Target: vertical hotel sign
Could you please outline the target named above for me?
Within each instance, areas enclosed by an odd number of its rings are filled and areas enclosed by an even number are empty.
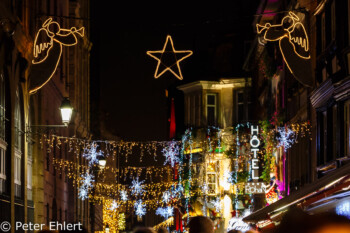
[[[259,164],[258,153],[259,151],[260,141],[258,137],[259,128],[256,126],[252,125],[251,128],[251,139],[250,141],[251,151],[253,155],[253,157],[251,161],[252,171],[252,180],[254,181],[258,181],[259,177]]]
[[[251,135],[250,144],[252,157],[251,162],[251,176],[252,182],[247,182],[245,185],[245,192],[249,194],[264,194],[265,192],[265,185],[263,182],[259,182],[259,159],[258,154],[259,152],[260,140],[258,136],[259,132],[259,127],[256,125],[252,125],[251,128]]]

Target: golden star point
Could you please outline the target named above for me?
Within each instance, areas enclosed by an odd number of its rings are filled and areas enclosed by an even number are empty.
[[[174,76],[180,80],[183,80],[183,78],[181,70],[179,63],[186,58],[192,55],[194,53],[190,50],[179,50],[177,51],[175,50],[172,38],[169,34],[166,38],[166,41],[164,45],[162,50],[154,51],[147,51],[147,54],[157,60],[158,62],[154,76],[156,80],[157,79],[161,76],[167,71],[170,71]],[[174,54],[176,61],[173,65],[169,66],[167,66],[163,63],[162,62],[162,57],[166,50],[166,49],[169,42],[170,41],[173,55]],[[162,63],[166,68],[159,72],[159,67]],[[186,54],[181,57],[182,58],[177,59],[176,55],[179,54]],[[177,68],[178,73],[171,68],[175,65],[176,65],[176,70]],[[156,56],[156,54],[160,54],[160,57]]]

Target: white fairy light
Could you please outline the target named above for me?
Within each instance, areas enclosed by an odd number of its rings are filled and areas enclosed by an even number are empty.
[[[171,197],[171,195],[169,191],[165,191],[164,193],[163,191],[162,200],[163,203],[168,203],[170,201]]]
[[[133,195],[141,195],[143,194],[145,190],[144,189],[144,184],[143,186],[144,181],[139,181],[139,177],[137,177],[136,180],[133,180],[131,185],[130,187],[132,196]]]
[[[114,211],[115,210],[119,208],[119,205],[116,200],[113,200],[113,201],[110,207],[110,210]]]
[[[166,219],[167,219],[172,216],[173,216],[173,214],[174,208],[170,206],[166,206],[168,207],[158,207],[156,211],[156,215],[159,215],[165,218]]]
[[[121,200],[123,201],[127,201],[128,199],[127,191],[125,190],[121,190],[120,192]]]
[[[294,144],[296,140],[295,136],[295,132],[289,128],[287,127],[279,127],[278,126],[277,131],[279,135],[275,137],[277,138],[278,143],[277,147],[279,147],[283,146],[285,152]]]
[[[103,156],[103,152],[100,150],[101,151],[97,151],[98,145],[94,142],[93,141],[90,145],[85,148],[83,154],[81,155],[89,161],[89,165],[97,164],[99,160],[98,158],[99,156]]]
[[[78,191],[78,198],[81,198],[79,199],[84,200],[88,198],[88,190],[83,186],[81,186]]]
[[[141,217],[146,214],[146,204],[143,204],[141,199],[137,200],[139,201],[136,201],[134,205],[135,213],[138,217]]]
[[[177,162],[179,162],[179,156],[178,158],[179,153],[179,149],[180,151],[178,144],[174,141],[170,141],[172,142],[169,142],[167,147],[165,147],[162,151],[163,155],[165,158],[165,160],[164,165],[168,164],[167,163],[171,165],[171,167],[174,167]]]

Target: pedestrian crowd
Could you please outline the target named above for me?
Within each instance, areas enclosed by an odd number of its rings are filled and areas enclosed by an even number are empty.
[[[350,221],[347,217],[341,216],[331,213],[324,213],[311,215],[304,212],[298,209],[292,209],[286,213],[280,223],[276,228],[268,230],[262,230],[261,233],[350,233]],[[212,221],[208,218],[203,216],[192,217],[187,227],[188,233],[214,233],[214,225]],[[156,231],[152,228],[146,227],[142,227],[134,229],[133,233],[168,233],[168,229],[161,227]],[[76,232],[83,233],[89,233],[85,228],[80,231],[61,231],[58,233],[72,233]],[[243,233],[238,230],[231,230],[226,233]],[[257,233],[258,231],[252,229],[244,233],[247,233]],[[41,231],[41,233],[54,233],[51,231]]]

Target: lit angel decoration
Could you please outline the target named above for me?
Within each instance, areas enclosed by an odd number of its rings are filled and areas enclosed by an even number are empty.
[[[100,150],[101,151],[97,151],[97,149],[99,146],[94,142],[93,142],[85,148],[84,147],[84,151],[82,155],[85,158],[89,161],[89,165],[97,164],[99,160],[98,157],[103,156],[103,152]]]
[[[210,202],[215,208],[216,212],[220,212],[222,207],[221,208],[221,203],[220,198],[217,197],[216,199]]]
[[[311,66],[311,61],[310,48],[308,36],[306,30],[299,17],[293,12],[289,12],[287,16],[282,19],[280,24],[271,25],[269,22],[264,25],[256,25],[258,34],[262,34],[265,41],[278,41],[281,53],[285,62],[287,66],[290,71],[299,82],[306,86],[313,86],[313,78]]]
[[[156,215],[159,215],[166,219],[167,219],[172,216],[173,216],[173,214],[174,208],[170,206],[166,206],[168,207],[158,207],[156,211]]]
[[[144,187],[144,181],[139,181],[139,177],[137,177],[136,180],[133,180],[131,185],[130,187],[132,196],[133,195],[141,195],[145,192]]]
[[[75,27],[68,29],[61,28],[59,23],[49,18],[42,25],[42,26],[37,33],[34,40],[32,65],[31,72],[29,76],[30,83],[29,92],[31,94],[35,93],[47,83],[52,78],[55,73],[59,63],[62,54],[63,46],[73,46],[77,44],[79,37],[84,37],[84,32],[85,28],[81,26],[80,30]]]
[[[278,134],[276,137],[278,143],[277,147],[279,147],[283,146],[285,152],[294,144],[296,140],[295,136],[296,136],[294,131],[287,127],[278,127],[277,130]]]
[[[165,147],[162,151],[163,155],[165,158],[165,160],[164,165],[169,164],[174,168],[175,165],[178,161],[179,163],[179,157],[178,157],[180,149],[177,143],[178,142],[172,141],[170,142],[169,142],[167,147]]]
[[[121,200],[123,201],[127,201],[128,199],[127,191],[125,190],[121,190],[120,192]]]
[[[115,200],[113,200],[112,204],[111,202],[110,210],[114,211],[119,208],[119,205],[117,201]]]
[[[135,214],[136,214],[138,218],[139,216],[139,218],[146,214],[146,204],[143,204],[141,199],[140,199],[136,201],[134,205]]]

